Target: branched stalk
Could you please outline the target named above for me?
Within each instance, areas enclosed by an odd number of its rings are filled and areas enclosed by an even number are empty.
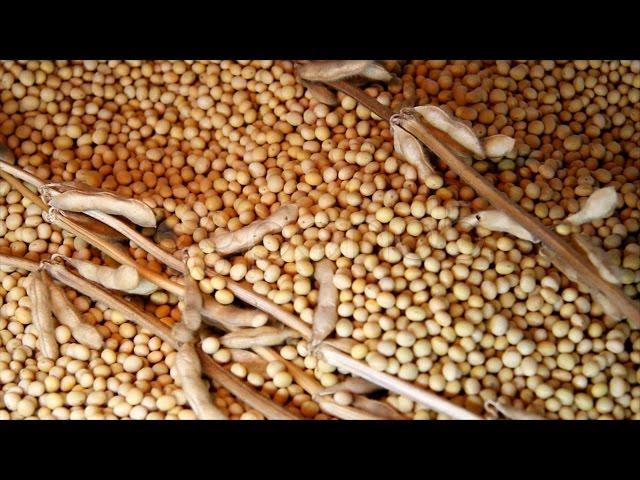
[[[140,275],[155,283],[162,288],[178,296],[184,296],[184,287],[140,265],[132,259],[118,245],[100,238],[67,218],[57,214],[55,220],[57,225],[87,241],[118,262],[138,269]],[[235,295],[246,303],[260,309],[282,323],[296,330],[308,341],[311,336],[311,328],[298,317],[262,296],[254,292],[251,288],[234,281],[227,279],[227,286]],[[437,396],[387,374],[376,371],[367,366],[362,365],[368,372],[368,377],[357,373],[355,374],[397,393],[409,392],[406,396],[430,408],[432,404],[437,405],[441,402],[458,414],[458,418],[477,418],[475,415]],[[269,353],[267,348],[258,353],[264,358],[277,356],[279,361],[284,363],[291,374],[307,392],[313,396],[319,389],[313,380],[309,381],[309,376],[291,362],[287,362],[274,352]],[[352,359],[349,355],[330,346],[330,341],[326,341],[323,346],[336,352],[341,358],[351,360],[357,364],[362,363]],[[148,318],[142,321],[143,327],[154,333],[156,332],[144,325],[149,325],[154,328],[153,324],[148,324]],[[176,269],[184,274],[185,266],[181,263]],[[216,367],[207,369],[203,366],[203,371],[216,372]],[[214,276],[219,275],[208,268],[206,273]],[[251,389],[240,382],[245,389],[257,394]],[[360,411],[362,415],[371,415],[364,412]],[[169,330],[168,337],[173,341]],[[122,311],[120,307],[113,307]]]
[[[398,126],[410,133],[425,145],[480,196],[487,199],[493,206],[509,215],[543,243],[548,249],[551,255],[558,261],[568,265],[577,272],[582,282],[590,288],[601,293],[617,305],[632,327],[640,329],[640,310],[637,304],[619,288],[603,279],[591,264],[583,260],[570,245],[557,234],[543,225],[533,216],[527,213],[491,184],[479,172],[459,158],[445,145],[430,132],[419,119],[406,114],[399,119]],[[393,113],[391,109],[381,104],[358,88],[342,80],[327,84],[350,96],[380,117],[388,121]]]

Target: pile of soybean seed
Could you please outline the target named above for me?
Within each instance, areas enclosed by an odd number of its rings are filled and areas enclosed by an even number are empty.
[[[484,400],[499,400],[553,419],[640,419],[640,333],[609,319],[587,293],[563,276],[529,243],[498,232],[463,229],[456,219],[490,205],[439,164],[442,180],[428,187],[418,180],[415,169],[394,154],[389,125],[351,98],[340,94],[337,108],[317,103],[297,80],[292,61],[224,61],[0,61],[0,142],[8,147],[20,166],[46,181],[78,181],[145,201],[176,235],[145,234],[169,251],[189,248],[189,269],[203,291],[226,305],[235,301],[223,278],[249,282],[254,290],[310,323],[319,291],[313,277],[315,263],[326,257],[337,263],[335,283],[340,293],[335,337],[356,340],[351,355],[373,367],[430,390],[482,415]],[[400,81],[363,86],[367,94],[394,108],[412,103],[439,105],[470,125],[479,137],[501,133],[517,139],[515,154],[499,161],[475,161],[474,167],[519,205],[553,229],[597,188],[614,186],[624,201],[612,217],[581,226],[582,232],[597,241],[624,270],[623,291],[637,301],[640,288],[640,61],[384,61]],[[166,343],[124,319],[122,315],[70,289],[64,289],[86,320],[97,325],[106,341],[104,350],[94,351],[74,342],[66,325],[56,327],[62,356],[54,362],[39,355],[22,273],[0,270],[0,419],[195,419],[171,373],[175,352]],[[0,251],[38,261],[54,253],[104,262],[99,250],[43,221],[40,209],[0,179]],[[205,352],[263,394],[308,418],[328,419],[279,362],[268,363],[265,373],[248,372],[213,335],[203,341]],[[237,230],[288,202],[300,206],[299,220],[245,253],[221,259],[207,239],[218,230]],[[328,388],[346,377],[311,354],[305,340],[292,340],[278,351]],[[177,296],[160,291],[134,301],[155,316],[175,323],[180,318]],[[217,405],[234,420],[264,418],[222,388],[211,388]],[[402,396],[387,393],[382,398],[411,420],[443,417]],[[165,267],[131,242],[129,252],[139,263],[161,272]],[[337,395],[335,400],[348,405],[350,395]],[[207,278],[206,268],[214,269],[221,277]]]

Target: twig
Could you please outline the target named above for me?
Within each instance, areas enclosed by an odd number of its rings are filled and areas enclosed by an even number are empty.
[[[427,128],[416,117],[404,116],[398,120],[398,125],[413,135],[423,143],[480,196],[484,197],[496,208],[508,214],[536,237],[548,248],[550,255],[567,264],[577,272],[582,282],[592,289],[600,292],[614,302],[634,328],[640,328],[640,309],[622,290],[604,280],[592,266],[584,261],[560,236],[540,223],[536,218],[527,213],[487,181],[484,176],[460,159],[446,146],[431,134]],[[343,81],[328,83],[333,87],[352,97],[380,117],[389,121],[393,111],[366,94],[361,90]]]

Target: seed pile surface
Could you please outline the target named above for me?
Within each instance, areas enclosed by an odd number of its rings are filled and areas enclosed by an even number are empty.
[[[187,269],[202,291],[223,305],[239,304],[224,278],[241,281],[311,326],[320,295],[315,267],[327,258],[335,267],[333,283],[338,292],[334,339],[349,339],[350,355],[374,368],[441,395],[485,417],[485,402],[498,402],[552,419],[640,419],[640,333],[604,314],[601,306],[548,262],[535,244],[501,231],[467,227],[460,219],[491,207],[431,156],[434,173],[420,181],[418,170],[395,151],[390,125],[341,92],[334,107],[317,102],[297,78],[293,61],[212,61],[8,61],[0,62],[0,143],[8,147],[0,155],[46,182],[79,182],[144,202],[154,213],[159,229],[139,228],[149,239],[175,255],[185,254]],[[513,152],[499,159],[469,160],[499,189],[558,233],[581,233],[602,249],[619,273],[620,287],[637,302],[640,288],[640,61],[433,61],[383,62],[395,78],[387,84],[366,83],[364,92],[395,109],[415,105],[439,105],[466,124],[480,139],[500,133],[516,140]],[[0,267],[0,419],[194,419],[177,374],[175,349],[124,318],[121,313],[65,287],[64,291],[84,322],[97,327],[105,342],[97,351],[77,341],[68,325],[58,324],[54,331],[60,355],[49,359],[41,352],[26,272]],[[41,262],[54,254],[118,268],[94,247],[45,221],[40,208],[0,179],[0,252]],[[239,336],[210,329],[202,341],[203,351],[249,385],[303,418],[330,419],[281,362],[253,358],[228,343]],[[335,387],[350,378],[315,355],[310,342],[280,330],[279,354],[317,380],[336,404],[346,406],[368,404],[355,392]],[[562,221],[579,211],[594,190],[612,186],[619,194],[617,208],[609,218],[570,226]],[[147,296],[130,296],[132,302],[171,326],[182,318],[178,296],[160,289]],[[261,419],[265,417],[222,388],[210,387],[215,407],[230,419]],[[409,419],[443,418],[410,399],[383,390],[374,397]],[[296,205],[298,214],[272,230],[230,235],[289,206]],[[124,243],[137,263],[181,282],[181,277],[133,243]],[[251,244],[236,249],[235,238]]]

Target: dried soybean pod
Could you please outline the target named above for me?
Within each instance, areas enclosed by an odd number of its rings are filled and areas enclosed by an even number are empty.
[[[242,364],[250,372],[258,373],[264,375],[266,372],[266,367],[268,362],[257,354],[251,351],[242,349],[235,349],[229,349],[231,356],[231,361]]]
[[[320,60],[307,63],[298,67],[297,71],[299,75],[303,80],[320,82],[328,82],[335,81],[357,76],[361,76],[373,80],[385,82],[391,81],[394,77],[384,67],[371,60]]]
[[[586,235],[575,233],[571,235],[574,242],[586,255],[589,260],[594,266],[603,279],[611,283],[618,285],[622,284],[622,280],[623,274],[622,269],[613,263],[613,262],[606,252],[594,244]]]
[[[472,227],[479,226],[492,231],[498,231],[508,233],[521,239],[529,241],[533,243],[539,243],[540,240],[534,236],[511,217],[507,214],[498,210],[484,210],[460,219],[460,224]]]
[[[141,277],[138,285],[132,289],[125,290],[126,293],[130,294],[146,296],[150,295],[159,289],[157,285],[150,281]]]
[[[72,336],[80,343],[92,349],[96,350],[101,349],[104,343],[104,339],[96,327],[83,321],[78,311],[68,299],[63,289],[52,281],[47,273],[43,272],[42,277],[49,291],[52,311],[59,323],[67,326],[71,331]]]
[[[202,378],[202,367],[197,353],[192,343],[183,343],[178,350],[175,359],[175,371],[177,379],[181,385],[189,405],[200,420],[222,420],[227,419],[226,415],[215,406],[212,400],[208,389],[205,382]]]
[[[401,154],[407,162],[413,166],[416,170],[419,178],[424,182],[426,178],[436,174],[435,170],[430,163],[425,148],[422,143],[418,141],[415,137],[394,123],[393,117],[391,120],[391,132],[393,136],[394,144],[394,150]]]
[[[319,291],[318,295],[317,306],[313,316],[312,325],[311,348],[314,349],[328,336],[334,331],[337,320],[338,291],[333,282],[336,267],[334,262],[325,258],[316,264],[315,271],[315,277],[319,285]]]
[[[172,334],[179,343],[187,343],[195,341],[197,332],[188,328],[183,322],[178,322],[173,325],[171,332]]]
[[[497,411],[501,414],[506,418],[510,420],[546,420],[545,418],[539,415],[519,409],[515,407],[499,402],[490,400],[486,400],[485,403],[485,409],[489,410],[490,409]]]
[[[354,394],[361,395],[366,395],[383,389],[381,387],[362,378],[358,377],[350,377],[346,380],[329,387],[325,388],[318,392],[318,395],[328,395],[343,391],[347,391]]]
[[[202,309],[201,308],[202,319],[204,323],[211,324],[215,326],[220,325],[230,330],[243,327],[260,327],[266,324],[268,320],[267,314],[258,309],[250,309],[240,308],[233,305],[222,305],[210,296],[205,296]]]
[[[486,156],[483,146],[471,128],[459,121],[454,119],[446,112],[440,108],[432,105],[416,106],[414,110],[421,115],[428,124],[445,133],[452,139],[471,152],[477,159],[484,159]]]
[[[321,410],[326,414],[345,420],[363,420],[367,421],[376,420],[385,420],[387,419],[351,406],[341,405],[331,400],[324,398],[318,398],[317,402]]]
[[[41,271],[34,271],[29,275],[26,287],[27,293],[31,301],[31,307],[32,321],[38,332],[39,338],[39,347],[43,355],[49,359],[56,360],[59,356],[59,350],[55,335],[55,322],[52,316],[51,307],[51,301],[49,292],[43,280]]]
[[[362,395],[355,395],[352,405],[354,407],[365,411],[380,417],[392,420],[405,420],[407,419],[390,405],[386,403],[368,398]]]
[[[588,198],[580,210],[566,218],[565,221],[574,225],[579,225],[597,220],[606,218],[613,214],[616,208],[618,200],[618,196],[614,187],[606,187],[594,191]]]
[[[294,338],[299,338],[300,334],[295,330],[288,328],[279,328],[266,326],[248,329],[239,329],[229,333],[220,338],[221,344],[228,348],[233,348],[244,349],[261,346],[273,346],[283,344],[287,339]]]
[[[561,272],[570,280],[588,291],[594,301],[600,305],[605,314],[617,321],[623,320],[624,316],[617,306],[604,295],[598,291],[590,289],[581,282],[576,271],[571,267],[558,261],[555,256],[551,255],[546,246],[542,245],[540,249],[540,254],[551,261],[556,268]]]
[[[335,94],[321,83],[313,82],[305,80],[301,80],[301,84],[308,90],[312,97],[312,98],[321,103],[331,106],[335,106],[339,104],[339,100]]]
[[[139,284],[140,278],[138,271],[133,267],[126,265],[121,265],[116,268],[101,265],[97,265],[91,262],[73,258],[66,257],[59,254],[53,254],[51,259],[61,258],[76,268],[81,276],[87,279],[98,283],[106,288],[125,291],[133,289]]]
[[[91,210],[95,210],[114,215],[119,215],[128,219],[134,223],[143,227],[156,227],[156,222],[155,215],[152,209],[140,200],[124,198],[109,192],[90,192],[71,189],[55,195],[48,202],[50,206],[62,210],[76,212],[85,212]]]
[[[613,320],[619,321],[623,320],[625,317],[616,305],[607,297],[599,291],[591,291],[590,293],[594,301],[599,304],[602,309],[606,315],[610,316]]]
[[[346,353],[351,352],[352,348],[359,343],[352,338],[337,338],[333,339],[325,340],[325,344],[326,342],[335,348]]]
[[[202,295],[199,288],[198,282],[192,278],[187,268],[185,269],[184,280],[184,294],[181,321],[177,323],[173,326],[172,332],[180,342],[187,342],[194,338],[195,334],[201,326],[201,316],[200,312],[203,305]]]
[[[298,207],[295,205],[287,205],[280,208],[265,219],[258,220],[236,231],[220,233],[211,238],[214,244],[216,252],[222,255],[226,255],[246,250],[252,247],[262,240],[266,235],[279,232],[288,224],[298,219]]]
[[[484,138],[482,143],[487,157],[491,159],[498,159],[504,157],[513,151],[515,144],[515,139],[503,134],[498,134]]]
[[[201,320],[200,311],[203,305],[202,295],[199,288],[198,282],[186,271],[184,278],[185,293],[184,296],[184,306],[182,314],[182,320],[188,328],[194,331],[200,329]]]

